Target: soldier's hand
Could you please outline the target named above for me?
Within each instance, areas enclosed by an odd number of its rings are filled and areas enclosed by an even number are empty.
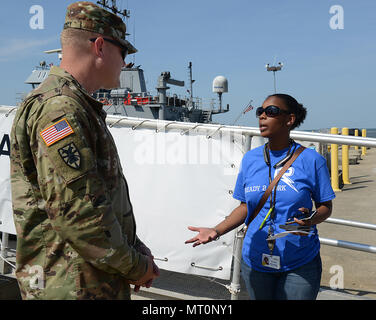
[[[135,281],[129,281],[129,283],[134,285],[134,292],[138,292],[141,286],[149,288],[151,286],[152,282],[155,278],[159,276],[159,269],[151,257],[148,257],[148,267],[146,273],[139,279]]]
[[[153,259],[153,271],[155,275],[155,277],[158,277],[160,274],[159,268],[155,263]],[[142,286],[145,286],[146,288],[150,288],[152,284],[153,280],[154,279],[150,279],[149,281],[145,283],[146,284]],[[135,285],[134,287],[134,291],[137,292],[139,291],[141,286],[139,285]]]
[[[141,244],[137,249],[137,250],[143,254],[152,258],[153,259],[154,259],[154,257],[151,252],[151,251],[147,246],[142,243]],[[153,271],[156,276],[156,277],[160,275],[160,272],[158,267],[155,263],[154,260],[152,260],[153,266]],[[150,288],[152,284],[153,279],[151,279],[144,285],[146,288]],[[135,285],[134,287],[134,291],[137,292],[139,291],[141,286],[139,285]]]
[[[140,246],[136,248],[139,252],[147,256],[150,256],[153,260],[154,258],[154,257],[151,252],[151,250],[144,244],[142,242]]]

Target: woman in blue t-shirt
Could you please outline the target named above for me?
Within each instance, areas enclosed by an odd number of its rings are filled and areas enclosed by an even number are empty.
[[[190,230],[199,232],[196,236],[186,242],[195,246],[207,243],[230,231],[244,223],[249,224],[244,240],[242,252],[242,274],[251,299],[316,299],[319,290],[322,270],[320,255],[320,245],[316,225],[327,219],[332,211],[332,199],[336,197],[331,186],[329,174],[325,159],[315,151],[308,148],[303,151],[284,174],[257,216],[251,221],[251,215],[268,186],[294,152],[300,145],[290,138],[290,131],[299,126],[305,119],[306,109],[291,96],[284,94],[275,94],[267,97],[262,106],[256,109],[261,136],[269,139],[267,144],[249,151],[244,155],[237,179],[233,197],[241,202],[224,221],[213,228],[205,228],[189,227]],[[314,200],[316,211],[312,211]]]

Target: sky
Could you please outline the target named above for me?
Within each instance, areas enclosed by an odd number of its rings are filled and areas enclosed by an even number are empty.
[[[273,73],[266,71],[265,65],[283,62],[283,69],[276,73],[277,92],[290,94],[308,109],[307,118],[299,129],[306,130],[334,127],[376,128],[376,105],[374,100],[376,69],[376,1],[372,0],[231,0],[117,0],[119,8],[131,10],[127,24],[129,39],[139,51],[135,56],[129,56],[127,61],[134,62],[144,70],[147,88],[151,94],[156,94],[157,79],[161,72],[170,70],[172,78],[185,81],[187,88],[172,86],[169,92],[185,97],[188,86],[188,63],[193,62],[193,95],[203,99],[204,107],[209,108],[211,99],[217,100],[217,95],[212,92],[212,80],[220,74],[228,79],[229,92],[223,94],[223,103],[230,106],[229,113],[213,116],[214,123],[233,124],[251,99],[255,107],[260,106],[268,95],[274,93]],[[43,60],[49,63],[59,64],[56,54],[44,54],[45,50],[60,48],[59,36],[64,22],[66,8],[73,0],[1,0],[0,23],[0,67],[2,80],[0,87],[0,105],[14,105],[19,101],[21,94],[31,90],[24,82],[34,68]],[[240,116],[235,125],[258,127],[254,109]]]

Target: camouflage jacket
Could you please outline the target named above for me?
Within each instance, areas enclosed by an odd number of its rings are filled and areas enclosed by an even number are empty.
[[[137,237],[134,217],[129,197],[128,186],[123,174],[115,143],[105,123],[106,114],[102,109],[102,104],[90,97],[71,75],[58,67],[52,67],[49,77],[36,89],[29,94],[17,111],[11,133],[11,178],[13,209],[13,214],[17,232],[16,276],[24,299],[129,299],[130,289],[127,280],[135,280],[144,275],[147,269],[147,258],[136,249],[143,243]]]

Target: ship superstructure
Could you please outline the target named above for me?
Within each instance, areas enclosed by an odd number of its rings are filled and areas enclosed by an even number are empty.
[[[221,76],[216,77],[213,82],[213,92],[218,94],[218,101],[219,107],[216,109],[216,104],[213,100],[206,109],[202,103],[202,99],[193,97],[192,63],[189,61],[189,85],[187,91],[190,95],[183,98],[175,94],[169,95],[166,91],[171,88],[167,85],[172,85],[181,87],[185,87],[185,82],[173,79],[169,71],[161,72],[158,78],[156,87],[157,95],[152,95],[147,91],[145,78],[143,69],[139,66],[134,67],[134,63],[129,63],[122,70],[120,76],[120,87],[110,90],[101,89],[94,93],[93,97],[104,104],[104,109],[107,114],[150,119],[155,119],[187,122],[212,123],[212,114],[218,114],[230,111],[228,103],[226,108],[222,108],[222,93],[227,92],[228,88],[227,79]],[[32,85],[33,89],[48,77],[50,65],[43,61],[34,69],[32,73],[25,82]],[[130,10],[119,10],[116,5],[116,1],[111,2],[103,0],[96,3],[126,19],[130,17]],[[61,49],[44,51],[47,53],[58,53],[60,60],[62,57]]]
[[[215,107],[216,103],[211,103],[210,107],[206,109],[202,106],[201,100],[192,96],[182,98],[175,94],[171,95],[167,94],[167,90],[170,89],[169,85],[184,87],[185,83],[182,81],[173,79],[169,71],[162,72],[158,78],[156,89],[158,94],[154,96],[147,91],[143,68],[142,70],[139,66],[135,67],[130,64],[123,68],[120,75],[120,87],[110,90],[101,89],[94,93],[93,97],[104,104],[104,109],[108,114],[142,118],[189,122],[208,123],[212,122],[212,115],[223,113],[230,111],[228,103],[226,108],[222,108],[222,93],[227,91],[227,79],[221,76],[215,78],[213,84],[213,91],[218,93],[218,100],[219,108]],[[25,82],[34,88],[40,84],[48,75],[50,66],[43,61],[39,66],[35,68]],[[187,91],[192,92],[192,83],[195,82],[191,79],[192,71],[192,63],[190,62],[189,69],[191,88]],[[60,49],[45,51],[47,53],[60,53]]]

